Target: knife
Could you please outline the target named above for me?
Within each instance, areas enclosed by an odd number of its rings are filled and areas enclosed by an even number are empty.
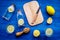
[[[37,11],[34,19],[32,23],[33,25],[36,20],[40,9],[40,6]]]

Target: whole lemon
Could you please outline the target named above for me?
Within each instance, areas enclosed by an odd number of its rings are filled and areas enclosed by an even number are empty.
[[[55,9],[51,6],[47,6],[46,9],[49,15],[54,15],[55,13]]]

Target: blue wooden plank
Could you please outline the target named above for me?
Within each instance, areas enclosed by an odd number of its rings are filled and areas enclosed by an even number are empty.
[[[23,9],[23,5],[27,2],[31,1],[33,0],[0,0],[0,40],[60,40],[60,0],[37,0],[39,4],[40,6],[41,4],[41,9],[43,14],[44,20],[45,21],[41,24],[37,25],[33,27],[31,27],[28,23]],[[28,34],[24,34],[21,36],[17,38],[15,35],[16,32],[18,31],[22,31],[24,27],[19,28],[17,25],[17,18],[16,20],[17,15],[16,17],[17,11],[19,8],[22,12],[24,16],[25,26],[25,27],[29,27],[31,29],[29,33]],[[4,19],[2,17],[6,10],[8,6],[12,4],[13,2],[16,6],[16,10],[14,14],[10,20],[8,21],[7,21]],[[50,5],[54,7],[56,11],[54,16],[52,16],[53,19],[53,23],[51,25],[47,25],[46,21],[49,16],[46,11],[46,6],[49,5]],[[14,25],[15,29],[14,33],[12,34],[8,34],[6,28],[7,28],[7,24],[8,26],[10,24]],[[45,30],[48,28],[52,28],[54,32],[52,36],[50,37],[46,37],[45,34]],[[37,29],[41,31],[41,35],[37,38],[36,39],[33,35],[33,31],[36,29]]]

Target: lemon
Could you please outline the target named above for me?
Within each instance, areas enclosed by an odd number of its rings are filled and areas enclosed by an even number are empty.
[[[45,34],[47,34],[45,35],[49,37],[53,34],[53,30],[51,28],[47,28]]]
[[[55,9],[51,6],[47,6],[46,9],[49,15],[54,15],[55,13]]]
[[[34,37],[38,37],[40,35],[40,31],[38,30],[34,30],[33,35]]]
[[[8,33],[13,33],[14,31],[14,26],[13,25],[9,25],[7,28]]]
[[[51,24],[53,20],[50,16],[47,20],[47,23],[50,24]]]
[[[14,6],[12,5],[8,7],[8,12],[14,12]]]
[[[18,21],[18,25],[23,25],[24,24],[24,20],[23,19],[19,19]]]

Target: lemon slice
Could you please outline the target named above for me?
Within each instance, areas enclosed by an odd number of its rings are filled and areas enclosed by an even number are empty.
[[[33,35],[34,37],[38,37],[40,35],[40,31],[38,30],[34,30]]]
[[[9,25],[7,28],[8,33],[13,33],[14,31],[14,26],[13,25]]]
[[[19,19],[18,21],[18,25],[23,25],[24,24],[24,20],[23,19]]]
[[[14,12],[14,6],[12,5],[8,7],[8,11],[10,12]]]
[[[47,23],[50,24],[51,24],[53,20],[50,16],[47,20]]]
[[[47,34],[45,35],[49,37],[53,34],[53,30],[51,28],[47,28],[45,34]]]

